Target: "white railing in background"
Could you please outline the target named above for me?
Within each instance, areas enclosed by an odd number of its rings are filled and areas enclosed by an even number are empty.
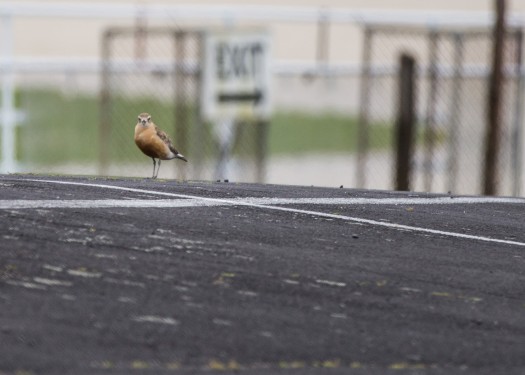
[[[191,5],[145,4],[91,3],[43,2],[30,2],[12,1],[0,3],[0,16],[25,17],[52,17],[110,19],[146,18],[160,20],[206,20],[223,21],[227,24],[239,21],[314,22],[344,23],[387,24],[413,25],[437,28],[457,26],[464,27],[475,27],[486,26],[492,22],[492,12],[450,11],[436,10],[430,11],[338,8],[296,6],[238,5]],[[523,25],[523,16],[519,14],[510,14],[507,18],[508,25],[514,26]]]

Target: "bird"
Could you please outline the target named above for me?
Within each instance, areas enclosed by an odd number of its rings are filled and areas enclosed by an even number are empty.
[[[134,140],[139,149],[146,155],[152,158],[153,162],[153,172],[152,179],[156,179],[161,165],[161,160],[179,159],[187,162],[186,157],[177,151],[168,135],[155,125],[155,124],[151,119],[151,114],[143,112],[138,115],[138,121],[135,127]],[[156,170],[156,159],[158,159],[158,167]]]

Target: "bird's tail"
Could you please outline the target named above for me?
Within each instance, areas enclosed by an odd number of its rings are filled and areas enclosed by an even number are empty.
[[[181,159],[182,160],[186,162],[188,161],[185,157],[185,156],[179,153],[178,152],[175,156],[175,158]]]

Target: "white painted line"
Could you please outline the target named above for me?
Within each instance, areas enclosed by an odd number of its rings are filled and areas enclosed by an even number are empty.
[[[476,198],[462,197],[453,199],[447,198],[416,198],[412,199],[402,198],[374,198],[370,199],[362,198],[234,198],[227,200],[203,200],[199,197],[179,199],[138,199],[134,200],[126,199],[80,200],[0,200],[0,209],[42,209],[65,208],[79,209],[102,208],[168,208],[201,207],[232,205],[268,206],[277,205],[340,205],[344,206],[353,205],[404,205],[408,206],[423,205],[441,205],[474,204],[501,203],[525,204],[525,200],[509,198]]]
[[[137,200],[121,199],[108,199],[106,200],[0,200],[0,209],[40,209],[63,208],[81,209],[82,208],[172,208],[224,205],[220,203],[206,202],[187,199],[141,199]]]
[[[410,205],[425,204],[469,204],[492,203],[502,203],[525,204],[525,198],[489,197],[447,197],[425,198],[414,197],[392,198],[247,198],[241,199],[237,198],[229,199],[204,197],[200,196],[176,193],[163,192],[151,190],[132,188],[111,185],[83,183],[78,182],[34,179],[26,179],[23,181],[28,181],[89,187],[97,187],[106,189],[126,191],[160,196],[164,196],[187,199],[193,199],[220,204],[231,205],[242,205],[255,206],[266,205],[269,200],[273,200],[275,204],[301,204],[319,202],[316,204],[329,204],[329,202],[340,202],[331,204],[404,204]],[[261,200],[259,203],[251,200]],[[352,203],[342,203],[344,202],[354,202]]]
[[[259,205],[301,205],[305,204],[320,205],[406,205],[410,206],[415,205],[444,205],[467,204],[507,203],[518,204],[525,204],[525,199],[515,198],[481,197],[439,197],[425,198],[415,197],[413,198],[235,198],[234,201],[239,201],[249,204],[251,203]]]
[[[256,204],[228,199],[213,198],[196,196],[185,194],[179,194],[132,188],[100,184],[94,184],[74,182],[49,180],[28,179],[24,181],[31,181],[47,183],[92,187],[141,193],[162,196],[166,196],[204,201],[232,205],[242,206],[302,214],[333,219],[337,219],[356,223],[372,225],[396,230],[400,230],[430,234],[463,239],[525,247],[525,242],[512,241],[482,236],[473,235],[432,229],[393,223],[361,218],[335,214],[270,205]],[[517,203],[524,204],[525,200],[514,198],[486,198],[485,202],[492,203]],[[472,199],[479,199],[476,203],[483,203],[483,198],[469,198]]]

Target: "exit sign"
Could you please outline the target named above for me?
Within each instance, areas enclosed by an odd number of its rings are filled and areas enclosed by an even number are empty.
[[[205,34],[203,46],[203,65],[201,85],[201,111],[205,120],[235,119],[264,119],[269,117],[271,112],[270,99],[270,37],[267,32],[255,30],[229,30],[227,31],[210,31]]]

